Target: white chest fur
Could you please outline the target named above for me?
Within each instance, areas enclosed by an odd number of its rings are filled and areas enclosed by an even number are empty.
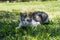
[[[31,26],[35,26],[40,25],[40,22],[37,22],[33,20],[32,19]]]
[[[33,20],[30,22],[24,21],[23,23],[22,20],[19,24],[19,27],[17,27],[17,29],[21,27],[24,26],[30,25],[31,26],[37,27],[37,25],[40,25],[40,22],[37,22]]]

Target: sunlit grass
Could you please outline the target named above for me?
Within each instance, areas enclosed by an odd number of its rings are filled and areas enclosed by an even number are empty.
[[[24,2],[16,3],[0,3],[0,39],[3,38],[5,40],[60,40],[60,2],[56,1],[52,2],[54,1],[48,2],[50,1],[46,2],[26,2],[22,3]],[[28,27],[28,29],[26,30],[21,28],[17,30],[15,29],[18,25],[20,21],[20,17],[19,13],[21,12],[25,12],[29,13],[30,12],[34,12],[35,11],[43,11],[47,13],[49,17],[50,23],[47,25],[37,25],[39,26],[35,29],[32,27]]]

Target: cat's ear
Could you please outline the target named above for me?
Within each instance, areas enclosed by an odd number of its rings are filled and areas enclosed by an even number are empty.
[[[20,12],[20,16],[23,16],[23,14],[24,13]]]
[[[31,13],[30,11],[29,16],[32,16],[32,12]]]

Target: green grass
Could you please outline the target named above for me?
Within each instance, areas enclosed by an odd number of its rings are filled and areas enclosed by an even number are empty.
[[[46,2],[26,2],[22,3],[24,2],[16,3],[0,3],[0,39],[4,38],[2,39],[4,40],[60,40],[60,13],[59,15],[60,11],[60,2],[56,1],[50,1]],[[35,29],[32,27],[28,27],[26,30],[21,28],[17,30],[15,29],[18,25],[20,21],[20,17],[19,13],[21,12],[25,12],[29,13],[30,12],[34,12],[35,11],[42,11],[46,12],[49,16],[50,23],[47,25],[37,25],[39,26]]]

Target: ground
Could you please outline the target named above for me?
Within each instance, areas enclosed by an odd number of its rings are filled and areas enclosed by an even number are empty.
[[[59,15],[60,11],[60,2],[58,1],[50,1],[46,2],[26,2],[12,3],[0,3],[0,40],[3,40],[1,39],[6,40],[60,40],[60,13]],[[15,28],[17,27],[20,21],[20,17],[19,13],[22,12],[27,12],[25,13],[34,12],[35,11],[43,11],[47,13],[49,17],[50,23],[47,25],[38,25],[36,29],[35,29],[32,27],[28,27],[28,29],[26,30],[21,28],[16,30]]]

